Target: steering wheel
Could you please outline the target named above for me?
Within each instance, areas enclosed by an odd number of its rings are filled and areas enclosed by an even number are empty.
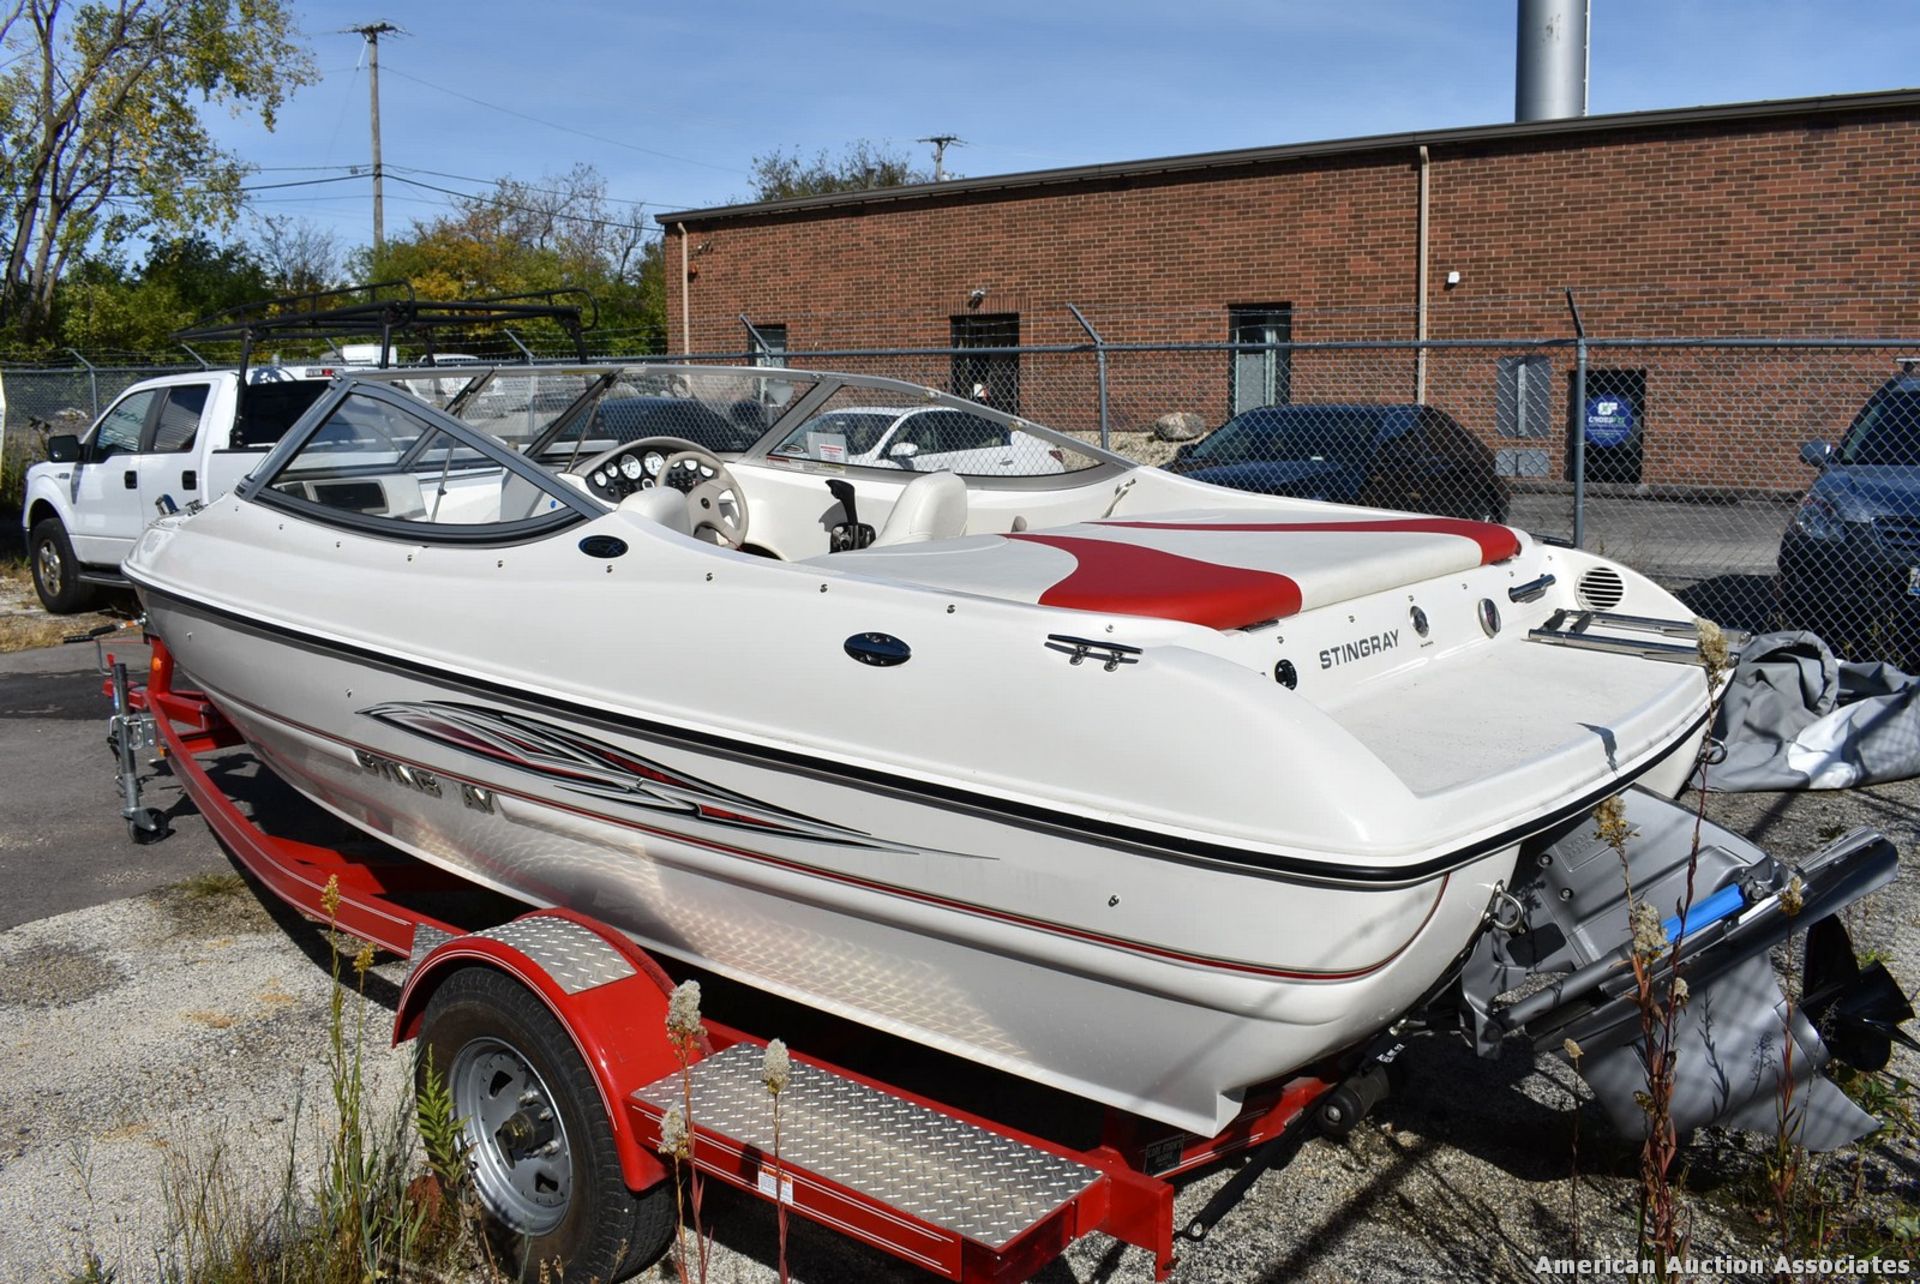
[[[710,531],[713,541],[738,550],[744,542],[750,523],[745,493],[719,456],[692,441],[672,436],[652,436],[616,446],[575,466],[571,471],[584,480],[591,495],[616,505],[633,493],[665,486],[685,494],[691,527],[696,536]]]

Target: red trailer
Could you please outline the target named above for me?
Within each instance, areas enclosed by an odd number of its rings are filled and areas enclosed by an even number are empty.
[[[1152,1253],[1157,1279],[1172,1271],[1175,1237],[1172,1178],[1255,1147],[1268,1154],[1312,1113],[1331,1131],[1345,1131],[1380,1094],[1390,1050],[1249,1092],[1246,1110],[1218,1136],[1201,1137],[1109,1110],[1100,1144],[1078,1149],[797,1052],[782,1096],[779,1162],[772,1153],[772,1101],[761,1079],[764,1039],[708,1020],[685,1079],[664,1025],[672,984],[663,968],[624,935],[579,913],[545,909],[475,931],[406,908],[402,897],[445,875],[399,853],[375,859],[265,833],[222,790],[207,770],[206,756],[242,743],[236,731],[201,692],[176,687],[172,657],[156,638],[144,684],[106,657],[107,691],[116,700],[112,739],[122,761],[130,833],[148,842],[165,827],[140,800],[133,750],[153,745],[228,850],[268,889],[304,914],[410,961],[393,1036],[431,1046],[469,1128],[476,1184],[490,1212],[527,1237],[532,1256],[565,1258],[569,1276],[617,1277],[657,1257],[672,1235],[674,1213],[669,1170],[658,1152],[663,1115],[691,1090],[691,1164],[702,1173],[954,1281],[1027,1279],[1081,1236],[1099,1232]],[[337,908],[322,904],[329,884],[337,888]],[[1188,1230],[1202,1234],[1215,1209]]]

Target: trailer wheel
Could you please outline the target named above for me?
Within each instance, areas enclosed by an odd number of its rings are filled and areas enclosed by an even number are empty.
[[[128,817],[126,821],[130,840],[137,845],[147,845],[159,842],[170,834],[170,826],[164,814],[153,808],[143,808],[134,816]]]
[[[423,1017],[417,1075],[424,1077],[427,1049],[443,1073],[466,1132],[476,1190],[488,1212],[510,1235],[516,1277],[619,1280],[638,1272],[659,1256],[672,1235],[675,1213],[668,1181],[637,1194],[625,1185],[610,1123],[594,1080],[569,1036],[544,1004],[521,983],[489,967],[467,967],[449,976],[434,994]]]
[[[88,609],[99,599],[97,588],[78,579],[81,567],[62,523],[57,517],[47,517],[34,524],[30,533],[29,552],[32,576],[37,595],[48,613],[59,615],[73,614]]]

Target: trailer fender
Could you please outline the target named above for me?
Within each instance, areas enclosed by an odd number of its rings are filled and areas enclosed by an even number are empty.
[[[624,1177],[631,1190],[642,1191],[668,1176],[662,1161],[642,1144],[628,1125],[627,1101],[636,1090],[678,1070],[679,1064],[666,1034],[665,1019],[673,982],[645,952],[617,932],[570,911],[555,909],[535,912],[479,932],[451,937],[424,926],[416,929],[411,967],[398,1003],[393,1040],[396,1045],[417,1037],[430,999],[445,979],[464,967],[487,966],[512,976],[545,1003],[568,1034],[594,1078],[615,1138]],[[696,1060],[709,1050],[704,1041],[694,1050]]]

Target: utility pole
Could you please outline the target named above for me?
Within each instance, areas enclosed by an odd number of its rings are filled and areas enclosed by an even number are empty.
[[[379,99],[379,66],[378,59],[379,37],[384,34],[402,34],[399,27],[384,21],[346,29],[363,36],[367,44],[369,60],[373,238],[373,248],[376,256],[382,251],[384,242],[381,135]]]
[[[915,140],[933,145],[934,151],[934,179],[936,183],[944,180],[944,152],[950,146],[966,146],[965,141],[956,136],[948,134],[922,138]]]

